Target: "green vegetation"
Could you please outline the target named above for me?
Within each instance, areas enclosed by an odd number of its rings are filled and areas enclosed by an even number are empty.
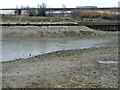
[[[38,10],[38,12],[37,16],[46,16],[45,11],[45,10],[46,9],[42,8]]]

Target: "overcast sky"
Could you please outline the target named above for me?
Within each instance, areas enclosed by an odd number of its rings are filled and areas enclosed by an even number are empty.
[[[25,5],[29,5],[31,7],[37,7],[37,4],[42,4],[40,3],[45,2],[46,3],[48,8],[54,8],[54,7],[58,8],[62,7],[63,3],[64,5],[65,3],[66,7],[71,8],[73,8],[77,6],[90,6],[105,7],[115,7],[113,6],[118,7],[118,4],[119,0],[1,0],[0,3],[0,8],[16,8],[16,4],[19,8],[21,5],[27,6]]]

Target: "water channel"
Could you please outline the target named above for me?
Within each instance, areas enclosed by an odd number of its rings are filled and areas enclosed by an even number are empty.
[[[22,58],[28,58],[33,56],[38,55],[45,53],[52,52],[60,50],[75,49],[81,49],[95,47],[103,47],[108,46],[107,42],[108,43],[115,41],[116,41],[117,44],[117,36],[108,36],[110,35],[102,37],[101,36],[82,38],[27,38],[23,39],[21,38],[17,39],[13,39],[3,40],[2,43],[2,60],[0,60],[1,61],[8,61],[17,59]],[[113,44],[109,45],[109,46],[113,46],[111,45]]]

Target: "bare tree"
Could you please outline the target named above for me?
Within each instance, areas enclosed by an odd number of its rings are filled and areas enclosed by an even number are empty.
[[[66,5],[64,4],[63,3],[62,8],[66,8]]]
[[[25,6],[21,5],[20,8],[25,8]]]
[[[16,6],[17,9],[14,11],[15,15],[20,15],[21,14],[21,10],[19,9],[17,5]]]
[[[45,8],[46,10],[47,5],[43,2],[40,6],[40,4],[37,5],[37,8],[39,8],[38,12],[38,16],[46,16],[45,10],[46,12]]]
[[[46,3],[43,2],[41,5],[41,8],[46,8],[47,7]]]
[[[37,13],[35,9],[33,7],[32,9],[28,6],[30,5],[24,6],[23,5],[20,7],[27,10],[24,10],[22,14],[26,14],[30,16],[34,16],[38,14]]]
[[[64,16],[66,15],[66,8],[65,10],[66,6],[65,4],[62,5],[63,11],[61,11],[63,17]]]
[[[16,5],[17,10],[18,9],[18,5]]]

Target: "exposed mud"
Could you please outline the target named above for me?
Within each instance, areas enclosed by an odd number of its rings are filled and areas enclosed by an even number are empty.
[[[58,51],[56,52],[45,54],[33,57],[34,58],[25,59],[21,60],[21,59],[13,61],[3,63],[3,88],[77,88],[118,88],[118,63],[112,63],[108,64],[98,63],[99,60],[106,61],[118,61],[118,48],[90,48],[92,49],[74,50]]]
[[[19,38],[23,37],[22,38],[26,37],[30,38],[31,37],[80,37],[86,35],[103,35],[107,33],[103,31],[97,31],[84,26],[47,26],[49,27],[45,26],[40,27],[36,26],[23,26],[25,27],[21,26],[17,26],[13,27],[15,26],[12,26],[8,27],[2,27],[2,36],[3,40],[9,38]]]
[[[99,61],[109,61],[118,62],[118,49],[117,45],[113,47],[107,47],[93,48],[85,49],[67,50],[63,50],[45,54],[26,59],[20,59],[12,61],[6,62],[2,62],[2,70],[3,68],[2,75],[2,82],[3,80],[2,87],[5,88],[118,88],[118,63],[99,63]],[[111,32],[97,31],[84,26],[51,26],[47,27],[27,26],[23,27],[19,26],[11,27],[2,27],[2,38],[7,40],[9,38],[23,38],[42,37],[47,37],[45,38],[54,37],[77,37],[101,35],[114,34],[119,34],[116,32]]]

